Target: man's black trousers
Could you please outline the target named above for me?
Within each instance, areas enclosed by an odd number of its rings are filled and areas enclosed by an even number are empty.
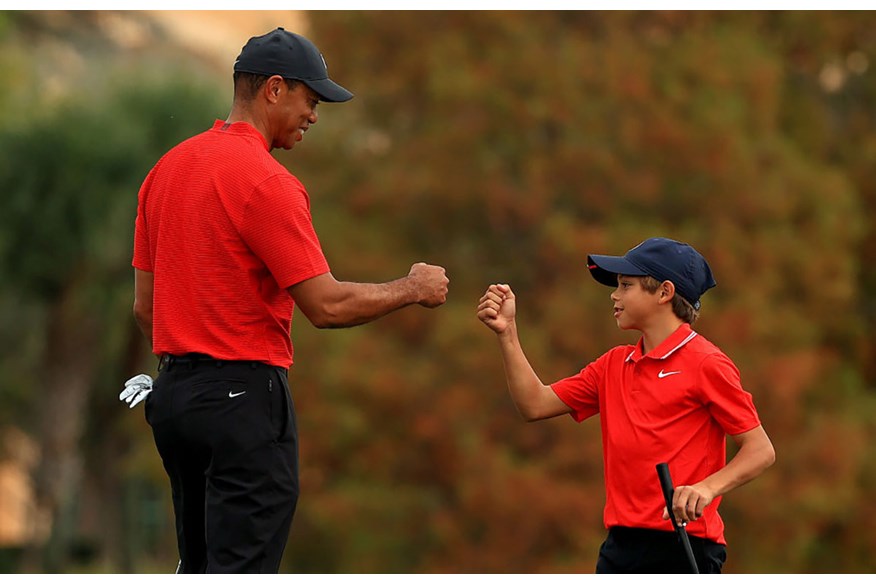
[[[689,562],[679,537],[675,532],[623,527],[611,527],[607,538],[600,548],[596,569],[597,573],[614,573],[683,574],[692,572]],[[696,536],[689,536],[691,546],[700,574],[711,574],[720,573],[726,558],[726,546]]]
[[[146,402],[146,418],[152,429],[155,442],[171,484],[180,559],[179,573],[278,573],[299,495],[297,427],[285,369],[255,362],[221,361],[198,355],[162,358],[161,371]]]

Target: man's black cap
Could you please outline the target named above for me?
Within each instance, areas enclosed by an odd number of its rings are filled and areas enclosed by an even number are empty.
[[[630,250],[623,256],[588,255],[587,261],[591,274],[598,282],[613,287],[617,286],[617,275],[640,276],[651,276],[662,282],[668,280],[674,284],[678,293],[692,304],[699,311],[701,295],[717,284],[704,257],[688,244],[665,238],[656,237],[646,240]]]
[[[242,50],[234,64],[234,71],[270,76],[279,75],[286,79],[298,80],[304,83],[320,96],[321,101],[332,102],[345,102],[354,97],[352,93],[328,78],[327,67],[324,59],[315,45],[303,36],[289,32],[280,27],[264,35],[250,38]]]

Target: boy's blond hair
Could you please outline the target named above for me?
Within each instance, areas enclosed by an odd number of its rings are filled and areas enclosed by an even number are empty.
[[[680,319],[692,326],[699,316],[699,312],[685,299],[676,291],[672,299],[672,305],[673,313]],[[662,282],[651,276],[639,276],[642,287],[651,294],[656,293]]]

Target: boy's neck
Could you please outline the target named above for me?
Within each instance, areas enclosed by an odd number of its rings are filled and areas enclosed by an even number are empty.
[[[673,314],[665,318],[660,318],[649,324],[641,329],[643,344],[643,355],[647,354],[661,344],[681,326],[686,323]]]

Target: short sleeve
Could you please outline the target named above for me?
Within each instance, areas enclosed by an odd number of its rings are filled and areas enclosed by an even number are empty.
[[[146,199],[152,180],[154,169],[149,174],[140,189],[138,196],[138,204],[137,215],[135,221],[135,228],[133,258],[132,266],[140,270],[150,272],[154,271],[150,242],[149,233],[146,222]]]
[[[739,371],[729,358],[721,352],[705,358],[701,366],[699,389],[702,393],[700,397],[714,418],[728,435],[737,435],[751,430],[761,424],[751,394],[742,388]]]
[[[242,237],[253,252],[265,263],[280,288],[286,288],[300,282],[328,272],[329,267],[322,251],[320,243],[313,227],[308,195],[302,184],[291,174],[277,174],[264,181],[256,187],[246,207],[241,232]]]
[[[578,423],[599,413],[599,387],[604,375],[606,356],[604,355],[595,361],[589,364],[577,374],[555,382],[550,386],[556,395],[572,410],[571,415]]]

